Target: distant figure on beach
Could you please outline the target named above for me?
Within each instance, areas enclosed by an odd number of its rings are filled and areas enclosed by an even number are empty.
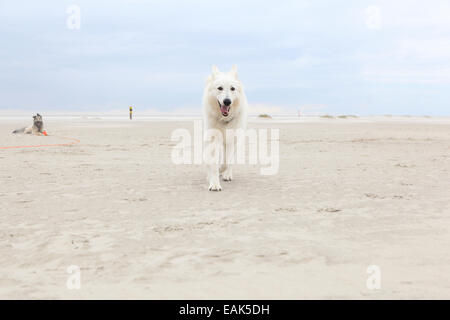
[[[129,116],[131,121],[133,116],[132,113],[133,115],[133,109],[131,105],[129,108]]]
[[[13,131],[13,134],[23,133],[25,134],[29,134],[40,135],[44,133],[44,126],[42,117],[38,112],[33,118],[34,120],[32,125],[28,127],[24,127]]]

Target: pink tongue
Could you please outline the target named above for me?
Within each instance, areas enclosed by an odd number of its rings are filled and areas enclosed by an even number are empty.
[[[224,105],[221,105],[220,108],[222,113],[228,113],[229,109],[229,107]]]

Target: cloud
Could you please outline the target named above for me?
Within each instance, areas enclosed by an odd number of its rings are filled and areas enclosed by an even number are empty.
[[[44,0],[35,3],[19,0],[0,3],[0,30],[5,50],[0,51],[0,109],[34,106],[59,110],[97,108],[103,110],[120,108],[129,104],[165,112],[196,107],[200,103],[204,80],[213,63],[225,68],[237,63],[254,113],[296,112],[301,105],[324,105],[340,113],[345,113],[349,106],[368,105],[367,112],[376,113],[379,109],[370,110],[374,105],[397,99],[398,108],[411,103],[408,99],[433,91],[435,102],[433,108],[445,111],[443,101],[450,101],[450,93],[438,87],[449,82],[450,30],[449,1],[438,0],[427,3],[417,0],[348,1],[343,5],[332,0],[316,1],[282,1],[275,3],[233,0],[225,1],[202,0],[182,1],[168,0],[76,1],[81,9],[81,30],[70,30],[66,28],[67,8],[73,2]],[[392,82],[398,85],[397,90],[383,90],[383,97],[371,93]],[[373,16],[374,11],[366,12],[374,4],[379,8],[380,17]],[[368,26],[380,26],[373,30],[367,28],[368,15],[373,14]],[[420,99],[415,99],[415,108],[421,109]]]
[[[450,53],[450,36],[445,37],[429,38],[411,38],[401,39],[398,44],[398,55],[403,58],[412,59],[423,61],[432,61],[436,59],[445,59],[445,61],[449,61]]]
[[[396,82],[399,83],[432,83],[439,84],[450,83],[450,67],[443,69],[439,67],[394,67],[390,68],[384,68],[380,69],[369,68],[364,70],[362,74],[366,80],[388,83]]]
[[[302,69],[316,66],[327,61],[326,59],[320,57],[314,56],[308,54],[297,58],[293,61],[293,65],[298,68]]]

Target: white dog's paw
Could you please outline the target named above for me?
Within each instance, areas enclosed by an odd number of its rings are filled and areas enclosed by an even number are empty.
[[[219,182],[213,183],[215,182],[211,182],[209,186],[209,191],[221,191],[222,189],[222,188]]]
[[[223,181],[231,181],[233,177],[232,178],[232,173],[231,169],[229,169],[225,170],[222,174],[222,177]]]

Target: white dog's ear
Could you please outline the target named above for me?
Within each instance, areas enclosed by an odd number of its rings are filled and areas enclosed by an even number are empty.
[[[237,70],[237,66],[235,65],[233,65],[231,71],[229,73],[237,79],[238,77]]]
[[[216,65],[213,65],[212,68],[212,74],[214,77],[218,75],[220,72],[220,71]]]

